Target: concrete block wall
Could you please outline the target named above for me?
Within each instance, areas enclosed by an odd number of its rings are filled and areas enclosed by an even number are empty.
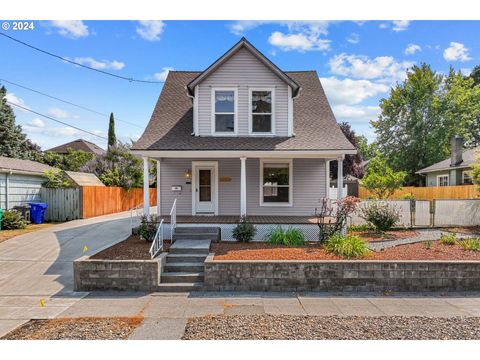
[[[155,291],[159,282],[159,277],[165,260],[165,256],[161,256],[153,260],[109,260],[91,259],[86,256],[79,259],[74,262],[74,291],[81,291],[106,290],[131,291]]]
[[[480,262],[462,261],[329,261],[214,261],[213,256],[209,256],[205,263],[205,289],[212,291],[359,291],[459,291],[480,290]]]

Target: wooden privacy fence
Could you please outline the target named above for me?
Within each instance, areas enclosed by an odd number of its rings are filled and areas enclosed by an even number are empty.
[[[394,200],[401,199],[403,195],[411,194],[416,200],[429,200],[452,199],[480,199],[480,194],[476,185],[460,185],[456,186],[451,186],[419,187],[404,187],[394,193],[389,199]],[[359,191],[359,197],[362,199],[366,199],[372,197],[372,194],[366,189],[360,186]]]
[[[75,188],[55,189],[42,187],[40,190],[40,197],[42,202],[48,203],[48,207],[45,214],[45,221],[67,221],[81,218],[81,193],[80,188]]]
[[[130,210],[143,204],[143,188],[136,188],[128,190],[118,187],[85,186],[80,188],[52,189],[42,188],[40,192],[41,201],[48,203],[45,221],[65,221],[83,218],[88,218]],[[152,188],[150,191],[150,206],[156,206],[156,189]]]
[[[115,213],[129,210],[135,207],[143,204],[143,188],[135,188],[128,190],[118,187],[83,186],[82,189],[82,210],[83,208],[82,218],[87,218]],[[156,206],[156,189],[152,188],[150,190],[150,206]]]

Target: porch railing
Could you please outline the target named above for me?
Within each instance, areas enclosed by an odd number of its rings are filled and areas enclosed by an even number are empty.
[[[170,227],[171,239],[171,243],[172,245],[174,241],[174,237],[176,229],[177,224],[176,219],[177,208],[176,203],[177,203],[177,199],[175,199],[172,206],[170,213]]]
[[[160,252],[163,250],[163,224],[164,220],[162,219],[159,224],[155,235],[150,249],[149,252],[151,256],[152,259]]]

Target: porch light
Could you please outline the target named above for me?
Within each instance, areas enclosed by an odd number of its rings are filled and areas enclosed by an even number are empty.
[[[188,181],[190,181],[192,177],[192,175],[191,170],[186,170],[184,174],[185,179]]]

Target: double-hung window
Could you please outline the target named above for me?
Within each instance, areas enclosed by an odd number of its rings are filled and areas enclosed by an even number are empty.
[[[212,100],[213,115],[212,124],[214,134],[227,135],[231,135],[236,133],[236,89],[213,89],[212,94],[213,102]]]
[[[449,186],[449,175],[441,175],[437,176],[437,185],[440,186]]]
[[[471,176],[471,172],[469,171],[463,171],[462,174],[462,184],[468,185],[469,184],[473,184],[473,180]]]
[[[292,160],[260,160],[260,204],[266,206],[287,205],[287,206],[292,204]]]
[[[274,93],[273,89],[250,89],[250,133],[258,135],[270,135],[274,133]]]

